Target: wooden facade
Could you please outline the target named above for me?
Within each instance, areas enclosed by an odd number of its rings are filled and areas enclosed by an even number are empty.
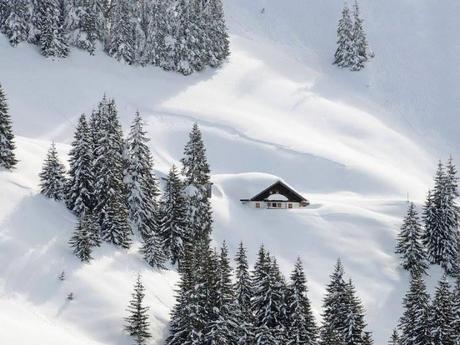
[[[253,208],[266,209],[288,209],[308,207],[309,201],[293,189],[281,181],[277,181],[258,194],[250,199],[241,199],[242,204]]]

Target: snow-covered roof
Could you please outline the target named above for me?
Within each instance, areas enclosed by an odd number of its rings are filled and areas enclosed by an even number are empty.
[[[275,194],[271,194],[267,199],[267,200],[284,201],[288,201],[288,199],[287,197],[283,195],[278,193],[273,193]]]

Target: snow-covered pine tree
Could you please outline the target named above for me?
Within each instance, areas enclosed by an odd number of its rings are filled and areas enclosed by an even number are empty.
[[[41,29],[40,25],[41,21],[41,14],[39,10],[41,4],[40,4],[42,0],[28,0],[28,15],[29,19],[28,24],[28,36],[27,41],[32,44],[39,45],[40,35]]]
[[[341,262],[339,259],[336,264],[333,272],[330,277],[330,282],[326,288],[326,295],[323,302],[323,311],[322,315],[323,321],[320,333],[320,345],[340,344],[344,344],[344,330],[346,329],[347,321],[347,285],[344,279],[344,270]]]
[[[68,35],[70,44],[78,48],[88,51],[91,55],[94,54],[96,42],[104,37],[104,18],[103,9],[99,1],[95,0],[74,0],[66,14],[65,23],[65,30]]]
[[[451,327],[452,327],[452,331],[454,335],[454,340],[453,344],[456,345],[460,345],[460,275],[456,275],[456,281],[452,294],[452,305],[453,321]]]
[[[440,161],[434,178],[435,184],[433,191],[429,195],[424,210],[425,232],[423,238],[423,242],[427,251],[429,261],[433,264],[438,264],[444,269],[447,274],[455,274],[458,269],[459,242],[458,217],[458,212],[455,208],[455,202],[452,196],[452,188],[449,182],[448,175],[445,170],[443,165]]]
[[[400,337],[400,345],[418,345],[431,344],[431,330],[429,317],[430,313],[430,298],[426,290],[425,284],[421,275],[419,274],[411,277],[410,286],[403,300],[403,305],[404,311],[399,323]]]
[[[165,267],[164,265],[168,258],[164,252],[162,239],[158,233],[152,232],[149,236],[144,242],[141,248],[141,252],[143,255],[145,260],[149,265],[158,269],[164,269]]]
[[[108,39],[105,45],[105,48],[108,54],[118,60],[130,64],[135,63],[135,48],[137,24],[135,2],[130,0],[115,0],[111,2],[112,8],[110,18],[110,31]]]
[[[353,39],[354,55],[353,65],[351,67],[351,71],[358,71],[364,68],[365,64],[368,60],[368,45],[366,36],[363,25],[363,21],[360,16],[359,6],[357,0],[355,0],[353,8],[353,28],[352,35]]]
[[[399,335],[397,329],[394,329],[392,334],[388,342],[388,345],[398,345],[402,344],[400,342]]]
[[[236,266],[235,271],[235,285],[234,283],[235,298],[237,302],[237,313],[239,321],[237,332],[239,340],[237,345],[241,345],[251,343],[253,335],[253,319],[251,309],[251,301],[252,295],[251,280],[246,250],[246,249],[241,241],[235,259]]]
[[[172,69],[171,63],[172,57],[167,53],[166,38],[172,33],[171,24],[172,19],[170,13],[171,9],[170,0],[145,0],[143,6],[142,17],[143,19],[141,23],[145,34],[145,44],[140,63],[143,65],[152,64],[156,66],[161,66],[168,70]]]
[[[191,5],[194,0],[177,0],[175,7],[175,16],[173,22],[173,42],[174,53],[173,58],[174,64],[174,69],[178,72],[184,75],[189,75],[193,73],[193,62],[195,53],[194,50],[196,48],[194,44],[197,40],[197,32],[193,23],[193,14],[192,12],[193,8]]]
[[[153,233],[159,233],[158,222],[156,218],[157,202],[159,191],[157,180],[153,172],[153,159],[147,144],[149,140],[144,129],[144,122],[139,112],[136,112],[134,120],[129,135],[126,142],[127,156],[127,166],[125,176],[125,183],[128,194],[128,204],[130,225],[133,231],[139,233],[145,243]]]
[[[242,320],[237,320],[235,297],[232,282],[232,271],[228,254],[228,249],[224,241],[217,263],[218,267],[215,287],[210,286],[212,292],[216,299],[209,305],[208,309],[213,318],[207,322],[205,329],[204,340],[204,344],[217,345],[231,345],[236,344],[239,339],[237,333],[237,323]],[[213,277],[211,275],[211,285],[213,281]]]
[[[371,332],[365,332],[363,336],[362,343],[362,345],[373,345],[374,343]]]
[[[39,36],[39,43],[42,54],[46,57],[66,57],[69,52],[68,44],[63,25],[63,7],[60,0],[39,0],[35,9],[38,13],[40,35]]]
[[[357,296],[355,289],[351,280],[350,279],[346,286],[346,305],[345,312],[346,316],[345,323],[345,328],[343,331],[343,337],[345,341],[345,344],[352,345],[364,344],[365,330],[366,324],[364,318],[364,309],[361,302]]]
[[[353,37],[353,25],[352,20],[349,9],[347,3],[345,3],[344,6],[341,19],[339,21],[337,31],[337,49],[334,56],[335,56],[334,64],[342,68],[348,68],[353,66],[355,53]]]
[[[285,317],[285,308],[284,293],[285,283],[282,278],[277,267],[276,261],[274,262],[267,251],[262,246],[259,251],[252,276],[252,282],[253,298],[251,302],[254,319],[254,340],[256,344],[276,345],[285,340],[285,331],[284,327]]]
[[[42,170],[39,175],[40,181],[41,194],[49,198],[56,200],[63,200],[65,196],[65,183],[66,185],[65,169],[64,165],[60,161],[56,149],[54,142],[53,141],[50,148],[48,151],[47,156],[43,165]]]
[[[174,165],[170,170],[162,200],[162,208],[161,212],[162,218],[160,221],[160,233],[163,239],[164,249],[173,264],[179,264],[184,254],[184,250],[189,240],[189,234],[187,233],[186,216],[186,205],[184,195],[183,184],[179,177],[177,169]]]
[[[98,110],[92,114],[91,124],[91,128],[94,144],[94,166],[95,182],[94,186],[95,208],[95,214],[97,214],[101,225],[101,236],[103,240],[125,247],[129,246],[131,230],[128,223],[128,213],[126,205],[126,198],[123,180],[124,175],[123,168],[124,164],[123,157],[123,136],[121,126],[118,119],[118,114],[114,100],[109,100],[104,96],[103,100],[99,103]]]
[[[95,222],[91,215],[87,214],[80,219],[72,237],[69,242],[74,254],[83,262],[88,262],[92,260],[92,253],[93,247],[99,245],[99,236],[97,222]]]
[[[9,16],[11,8],[11,5],[9,0],[0,0],[0,32],[3,32],[3,26],[6,20]]]
[[[453,345],[456,337],[453,326],[455,320],[455,316],[453,310],[453,302],[449,284],[445,275],[440,281],[436,289],[435,295],[432,304],[430,317],[431,337],[431,344],[436,345]]]
[[[15,147],[14,136],[12,128],[11,119],[9,114],[9,110],[5,93],[0,83],[0,168],[13,169],[16,165],[18,161],[17,161],[15,153]]]
[[[416,208],[414,203],[410,203],[407,213],[402,225],[399,233],[395,252],[400,255],[402,267],[407,270],[412,274],[425,274],[428,266],[425,249],[421,242],[421,238],[423,233],[422,227],[420,223]]]
[[[287,345],[315,345],[317,338],[317,329],[311,307],[310,301],[307,294],[306,278],[301,260],[298,258],[295,264],[294,269],[291,275],[287,291],[287,316],[288,320],[287,325]]]
[[[136,345],[143,345],[147,344],[148,339],[152,337],[149,328],[150,326],[148,314],[149,307],[144,306],[145,289],[142,283],[140,274],[139,274],[136,281],[133,294],[128,306],[127,311],[129,312],[129,316],[125,318],[126,325],[125,326],[125,330],[134,338]]]
[[[183,165],[182,173],[185,175],[185,188],[187,195],[187,221],[189,232],[194,239],[205,237],[210,235],[212,226],[212,213],[208,193],[208,189],[210,186],[210,171],[206,156],[206,151],[198,124],[195,123],[189,135],[189,140],[184,149],[184,157],[181,161]]]
[[[2,31],[8,38],[11,45],[15,46],[22,42],[27,40],[28,36],[28,15],[27,0],[16,0],[11,2],[9,6],[8,16],[4,21],[2,27]]]
[[[90,129],[84,114],[82,114],[77,125],[72,144],[72,148],[69,153],[69,161],[70,167],[66,190],[66,201],[67,207],[77,215],[82,215],[92,211],[94,206],[93,189],[94,182],[93,165],[93,144]]]
[[[203,33],[205,34],[208,42],[208,46],[210,46],[210,52],[207,63],[212,67],[218,67],[227,59],[230,54],[230,47],[229,38],[226,25],[222,0],[213,0],[208,2],[206,14],[203,19],[209,23],[207,26],[207,32]]]

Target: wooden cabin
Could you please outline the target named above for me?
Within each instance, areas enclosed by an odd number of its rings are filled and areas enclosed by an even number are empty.
[[[242,204],[252,208],[267,209],[284,209],[301,208],[306,207],[311,203],[291,187],[281,181],[278,181],[273,184],[261,192],[250,199],[241,199]]]

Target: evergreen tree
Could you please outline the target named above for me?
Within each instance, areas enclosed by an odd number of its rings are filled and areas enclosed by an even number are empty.
[[[153,173],[153,162],[149,147],[147,145],[149,140],[144,129],[144,124],[139,112],[137,112],[127,140],[127,166],[125,180],[126,188],[128,192],[128,204],[130,224],[133,232],[139,232],[145,243],[153,234],[159,232],[156,216],[157,204],[157,199],[159,192],[156,178]]]
[[[174,67],[176,71],[184,75],[189,75],[193,73],[194,43],[197,38],[197,32],[194,26],[190,26],[193,22],[192,17],[192,12],[193,8],[191,5],[194,0],[177,0],[175,7],[175,13],[174,26],[173,30],[174,34],[173,38],[174,40],[174,56],[173,54]]]
[[[269,253],[265,251],[263,245],[259,251],[252,278],[253,299],[252,300],[252,309],[254,317],[254,336],[256,344],[277,344],[284,341],[285,332],[284,325],[285,320],[284,287],[284,282],[280,274],[276,263],[270,257]]]
[[[323,323],[320,332],[320,345],[336,345],[344,344],[344,332],[347,327],[347,307],[349,291],[347,291],[347,285],[344,279],[344,270],[341,261],[338,260],[333,272],[330,277],[331,279],[326,288],[327,292],[323,302],[323,315],[322,313]]]
[[[353,285],[351,279],[346,286],[346,306],[345,311],[346,317],[345,324],[345,328],[343,331],[343,336],[345,340],[345,344],[350,345],[360,344],[364,343],[366,336],[365,330],[366,324],[364,318],[364,309],[359,299],[356,295],[355,289]],[[369,342],[369,336],[367,340]]]
[[[211,232],[212,222],[212,213],[208,193],[208,188],[210,188],[210,171],[206,156],[206,150],[202,138],[201,132],[196,122],[189,135],[189,140],[184,149],[184,158],[182,159],[183,169],[182,171],[185,177],[185,181],[187,196],[187,222],[191,236],[196,239],[205,236],[209,236]]]
[[[419,274],[411,277],[410,287],[403,300],[404,313],[399,322],[400,338],[400,345],[420,345],[431,344],[431,333],[429,316],[430,312],[429,297],[422,276]]]
[[[460,344],[460,277],[458,274],[456,277],[456,282],[453,293],[452,294],[452,305],[453,321],[451,326],[452,328],[453,336],[454,334],[453,344],[458,345]]]
[[[357,0],[355,1],[353,8],[353,17],[354,19],[352,35],[353,39],[354,57],[353,66],[352,64],[351,70],[358,71],[364,68],[364,64],[368,59],[368,45],[366,35],[364,31],[363,25],[363,21],[360,17],[359,8]]]
[[[103,39],[104,33],[104,19],[103,8],[100,2],[96,0],[74,0],[71,8],[67,11],[65,23],[65,30],[68,34],[69,38],[69,43],[81,49],[87,50],[90,54],[94,54],[97,40]]]
[[[69,178],[66,189],[66,199],[67,207],[77,215],[82,215],[92,211],[94,206],[93,189],[94,180],[93,167],[93,144],[90,129],[85,117],[84,113],[80,118],[74,136],[74,140],[69,155],[70,170],[69,171]]]
[[[404,269],[409,271],[412,274],[424,274],[428,268],[428,265],[426,261],[426,254],[422,242],[421,244],[422,229],[414,203],[410,203],[407,214],[401,227],[401,230],[398,236],[398,240],[396,248],[396,254],[399,254],[401,258],[401,264]]]
[[[110,22],[111,24],[109,37],[106,43],[106,50],[109,55],[120,61],[130,64],[135,63],[135,46],[137,25],[136,21],[135,2],[128,0],[113,0],[113,9],[111,12]]]
[[[15,46],[22,42],[27,40],[28,36],[28,15],[27,0],[14,0],[9,6],[8,15],[5,19],[2,26],[2,31],[8,38],[11,45]]]
[[[3,26],[5,22],[9,16],[11,10],[11,6],[9,2],[9,0],[0,0],[0,32],[3,32]]]
[[[423,242],[427,249],[428,257],[431,263],[441,265],[447,274],[454,274],[458,269],[458,248],[459,244],[458,217],[458,212],[452,192],[453,190],[452,184],[449,180],[455,179],[455,173],[449,178],[441,162],[439,162],[437,171],[435,177],[435,184],[434,189],[427,200],[424,211],[425,231],[423,238]]]
[[[15,148],[14,135],[12,130],[12,126],[6,96],[0,83],[0,168],[12,169],[17,165],[17,160],[15,154]]]
[[[287,299],[288,331],[287,344],[292,345],[297,345],[301,344],[308,345],[312,345],[316,344],[317,336],[317,330],[309,299],[307,295],[306,279],[300,258],[298,258],[291,276],[291,281],[288,287],[287,294]]]
[[[129,304],[127,311],[129,312],[129,316],[124,320],[126,321],[125,330],[134,338],[137,345],[143,345],[147,344],[147,340],[152,337],[149,330],[150,324],[148,318],[148,314],[149,307],[144,306],[143,302],[145,295],[145,289],[142,283],[140,274],[138,275],[137,280],[134,287],[134,293],[132,294],[132,298]]]
[[[374,343],[371,332],[365,332],[363,337],[362,344],[363,345],[373,345]]]
[[[203,35],[208,36],[208,42],[211,48],[211,53],[209,58],[209,65],[212,67],[219,67],[230,54],[230,47],[229,38],[225,21],[223,5],[223,0],[213,0],[208,3],[208,15],[203,18],[209,24],[208,28]]]
[[[450,286],[445,276],[440,281],[435,293],[432,308],[430,320],[432,345],[453,345],[457,336],[454,332],[454,328],[451,326],[454,324],[455,316],[453,310],[453,305],[452,296],[450,290]]]
[[[166,254],[164,253],[162,240],[158,233],[152,232],[154,233],[149,234],[148,238],[144,242],[141,248],[142,253],[146,262],[151,266],[159,269],[163,269],[165,268],[164,264],[167,260]]]
[[[164,250],[170,257],[172,264],[179,263],[184,254],[184,250],[189,240],[186,227],[186,212],[183,185],[179,177],[176,167],[173,165],[169,173],[165,190],[163,195],[161,212],[162,216],[160,223],[160,233],[164,242]]]
[[[212,345],[225,345],[236,344],[237,340],[237,323],[241,320],[237,320],[235,297],[233,290],[232,279],[232,271],[228,254],[228,249],[224,241],[218,261],[218,272],[215,289],[212,285],[211,290],[216,297],[215,302],[208,307],[209,313],[213,318],[207,325],[205,329],[204,343]]]
[[[104,240],[123,247],[129,247],[131,230],[128,223],[128,212],[126,206],[126,198],[123,180],[124,175],[123,168],[124,164],[123,157],[123,138],[121,126],[118,119],[118,115],[115,102],[104,97],[100,103],[97,111],[93,113],[91,121],[91,128],[94,144],[94,167],[95,181],[94,186],[95,208],[95,213],[98,215],[101,226],[101,236]]]
[[[99,241],[98,225],[90,215],[84,215],[83,218],[80,218],[76,229],[72,237],[69,242],[72,248],[75,255],[83,262],[88,262],[92,260],[92,251],[94,246],[98,246],[100,242]]]
[[[244,344],[251,343],[253,332],[252,326],[253,320],[251,309],[251,300],[252,296],[251,279],[249,272],[249,266],[248,264],[246,250],[241,242],[235,259],[236,265],[235,276],[236,280],[234,285],[235,297],[237,304],[237,313],[239,322],[237,332],[239,340],[238,344],[242,345]]]
[[[60,0],[39,0],[37,10],[38,10],[39,26],[40,33],[39,38],[39,42],[42,54],[46,57],[66,57],[69,52],[68,43],[64,31],[63,24],[64,24],[62,19],[64,15]]]
[[[56,200],[64,200],[64,192],[66,180],[65,175],[65,168],[59,160],[55,145],[53,141],[48,152],[40,174],[40,182],[41,194],[49,198]]]
[[[399,336],[397,329],[394,329],[389,341],[388,340],[388,345],[400,345],[400,341]]]
[[[342,13],[342,17],[339,21],[338,25],[337,34],[338,38],[337,43],[337,49],[335,53],[335,57],[334,64],[342,68],[352,67],[354,63],[354,59],[355,52],[353,36],[353,25],[349,9],[347,4],[345,3]]]

